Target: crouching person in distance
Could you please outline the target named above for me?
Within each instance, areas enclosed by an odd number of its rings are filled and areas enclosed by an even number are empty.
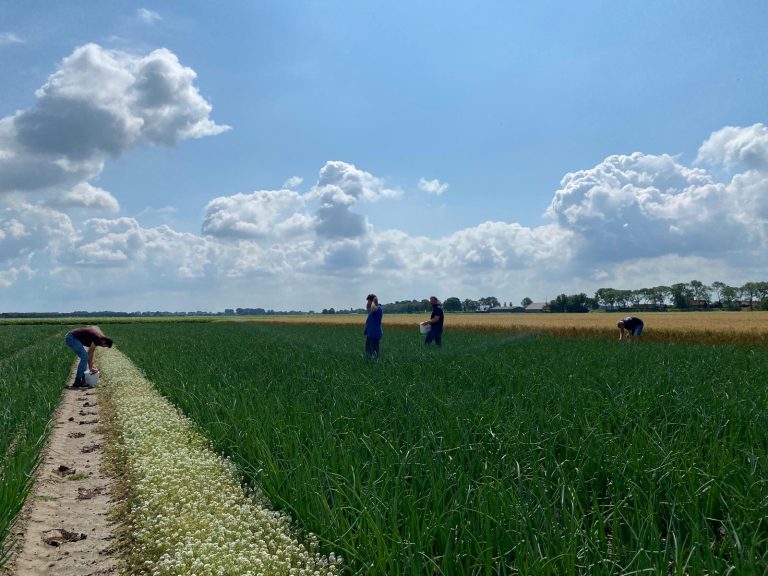
[[[368,294],[367,299],[366,308],[368,311],[364,333],[366,337],[365,350],[368,357],[372,359],[378,358],[380,354],[380,341],[383,335],[382,323],[383,311],[375,294]]]
[[[625,318],[617,323],[620,335],[619,334],[619,340],[623,340],[625,335],[628,342],[634,339],[639,339],[642,333],[644,326],[643,321],[639,318],[630,316]]]
[[[87,367],[91,373],[97,373],[98,369],[94,363],[94,355],[96,346],[111,348],[113,344],[113,340],[107,337],[95,326],[87,327],[77,328],[67,333],[65,337],[65,342],[67,346],[71,348],[80,359],[77,369],[75,379],[72,385],[74,387],[86,387],[85,378],[85,372]]]

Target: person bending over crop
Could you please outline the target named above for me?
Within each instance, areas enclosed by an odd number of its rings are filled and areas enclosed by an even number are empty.
[[[366,308],[368,311],[364,333],[366,337],[365,350],[368,357],[374,359],[379,357],[380,353],[380,341],[383,335],[382,323],[383,311],[375,294],[368,294],[367,299]]]
[[[620,335],[618,340],[622,340],[626,334],[627,341],[631,341],[632,339],[636,339],[640,337],[644,327],[643,321],[639,318],[630,316],[625,318],[617,323]]]
[[[430,296],[430,303],[433,309],[430,319],[419,324],[424,325],[430,324],[431,327],[425,339],[424,345],[428,346],[433,340],[438,347],[441,347],[444,318],[444,313],[441,305],[439,301],[435,296]]]
[[[75,379],[72,385],[74,387],[86,387],[84,375],[86,367],[93,373],[99,372],[94,363],[94,355],[96,346],[111,348],[113,344],[113,340],[107,337],[95,326],[90,327],[83,327],[74,329],[66,334],[65,339],[66,345],[72,349],[80,359],[77,369]]]

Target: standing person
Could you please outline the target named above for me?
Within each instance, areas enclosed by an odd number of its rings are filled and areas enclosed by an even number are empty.
[[[441,305],[439,301],[435,296],[430,296],[430,303],[433,309],[430,319],[421,323],[421,325],[432,325],[424,341],[425,346],[429,345],[433,340],[438,347],[441,347],[444,318],[444,313]]]
[[[72,349],[80,359],[77,369],[76,376],[72,386],[75,387],[86,387],[84,376],[86,367],[93,373],[99,372],[94,363],[94,355],[96,346],[106,347],[111,348],[113,343],[111,339],[107,337],[95,326],[74,329],[66,334],[65,339],[66,345]]]
[[[378,358],[380,354],[380,341],[383,335],[382,323],[383,311],[375,294],[368,294],[366,308],[368,311],[364,333],[366,336],[365,350],[368,357],[374,359]]]
[[[639,338],[644,328],[644,324],[642,320],[636,317],[631,316],[625,318],[617,323],[620,335],[618,336],[621,341],[626,334],[627,341],[630,341],[634,338]]]

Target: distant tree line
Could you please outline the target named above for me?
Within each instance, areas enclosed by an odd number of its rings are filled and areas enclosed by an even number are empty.
[[[686,283],[677,283],[670,286],[659,286],[629,290],[625,289],[599,288],[592,299],[583,293],[572,295],[562,294],[547,304],[551,312],[585,312],[602,307],[608,310],[663,310],[667,309],[692,310],[720,309],[725,310],[757,309],[768,310],[768,282],[748,282],[738,288],[718,281],[708,285],[696,279]]]

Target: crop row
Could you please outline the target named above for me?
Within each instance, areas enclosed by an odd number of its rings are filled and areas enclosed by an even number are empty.
[[[424,350],[416,331],[385,328],[381,361],[365,361],[359,327],[246,324],[156,324],[149,330],[137,324],[111,327],[122,349],[141,365],[160,390],[201,426],[215,446],[233,459],[244,478],[323,541],[324,549],[346,556],[350,572],[377,574],[540,574],[645,572],[658,574],[757,573],[768,561],[768,452],[764,430],[768,425],[768,393],[764,385],[768,354],[762,348],[704,347],[566,340],[456,331],[447,333],[443,350]]]
[[[31,486],[32,472],[38,464],[40,451],[50,428],[50,419],[58,403],[69,372],[72,356],[63,344],[64,327],[3,326],[0,332],[0,567],[7,556],[8,549],[5,545],[10,527],[22,505]]]

